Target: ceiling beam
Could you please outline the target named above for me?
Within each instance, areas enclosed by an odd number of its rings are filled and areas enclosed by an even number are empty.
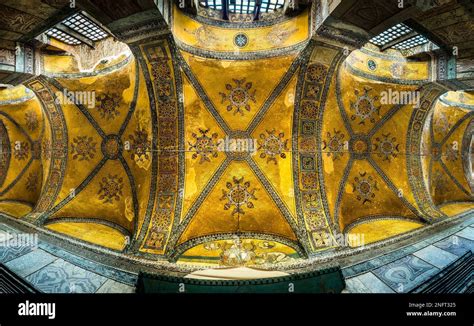
[[[381,47],[380,49],[382,52],[400,43],[413,37],[418,35],[419,34],[415,31],[413,31],[406,34],[389,42]]]
[[[62,21],[73,14],[73,13],[77,12],[77,9],[71,8],[67,5],[56,13],[56,14],[47,19],[43,20],[41,24],[28,33],[22,36],[19,40],[19,42],[27,42],[34,39],[36,37]]]
[[[419,23],[414,19],[410,19],[403,23],[407,24],[406,25],[425,37],[448,53],[452,53],[452,48],[448,43],[447,45],[444,41],[431,31]]]
[[[110,30],[108,27],[91,15],[89,14],[85,11],[84,10],[81,14],[95,24],[104,31],[109,34],[109,35],[114,36],[114,35]]]
[[[346,0],[342,1],[339,1],[339,3],[334,9],[331,13],[332,16],[337,18],[341,18],[350,8],[354,6],[357,1],[358,0]]]
[[[418,8],[413,6],[409,6],[411,7],[406,8],[387,19],[383,21],[376,26],[369,30],[369,33],[375,36],[392,27],[398,24],[403,22],[408,19],[412,17],[417,13],[420,12]]]
[[[95,43],[91,40],[79,33],[67,26],[61,23],[60,23],[55,26],[55,28],[73,37],[92,48],[95,48]]]

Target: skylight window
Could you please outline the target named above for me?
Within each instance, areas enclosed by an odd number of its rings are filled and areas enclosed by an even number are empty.
[[[98,41],[107,37],[108,35],[104,30],[80,13],[77,13],[62,22],[63,24],[86,37],[94,41]]]
[[[395,45],[394,44],[393,48],[401,50],[409,49],[414,47],[417,46],[428,43],[429,41],[428,39],[421,35],[417,35],[417,36],[411,38]]]
[[[255,1],[253,0],[249,1],[245,0],[229,0],[229,11],[233,13],[250,14],[255,12]]]
[[[55,28],[50,28],[46,33],[47,35],[65,43],[71,45],[78,45],[82,42],[73,37]]]
[[[413,31],[411,28],[401,23],[392,27],[371,39],[370,42],[374,44],[379,46],[383,46],[394,40],[403,36]]]
[[[281,8],[284,6],[284,0],[262,0],[261,10],[259,11],[264,12],[271,12]]]
[[[418,33],[417,31],[403,23],[400,23],[390,28],[376,36],[372,38],[369,42],[379,47],[381,51],[383,51],[390,48],[400,50],[405,50],[410,49],[427,43],[431,41],[424,36]]]
[[[87,17],[85,13],[76,13],[57,24],[46,32],[46,35],[50,36],[70,45],[78,45],[84,43],[90,46],[94,47],[94,42],[99,41],[109,36],[110,35],[97,24]]]
[[[210,8],[211,9],[220,10],[224,9],[223,8],[222,0],[203,0],[205,1],[200,1],[201,6]]]
[[[227,1],[227,8],[230,13],[247,14],[255,14],[257,4],[257,0],[200,0],[200,5],[203,7],[212,9],[217,10],[224,10],[224,1]],[[257,8],[258,11],[265,13],[272,12],[283,7],[286,0],[261,0],[260,8]]]

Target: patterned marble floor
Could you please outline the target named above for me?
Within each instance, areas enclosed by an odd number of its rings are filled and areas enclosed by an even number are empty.
[[[468,251],[474,251],[474,214],[465,218],[461,224],[437,233],[426,239],[356,264],[344,267],[342,271],[347,285],[345,292],[354,293],[401,293],[409,291],[445,267]],[[0,262],[24,278],[41,291],[47,293],[135,293],[136,274],[128,272],[92,261],[71,253],[63,249],[40,240],[36,247],[32,246],[15,247],[3,245],[20,232],[9,225],[0,223]]]
[[[468,251],[474,251],[474,215],[469,217],[464,217],[465,221],[461,224],[438,233],[424,240],[354,265],[342,269],[346,281],[346,293],[403,293],[408,292],[447,266]]]
[[[34,246],[7,246],[4,244],[15,237],[20,232],[8,225],[0,223],[0,262],[32,284],[37,289],[45,293],[135,293],[135,284],[137,275],[90,261],[47,243],[40,241]]]

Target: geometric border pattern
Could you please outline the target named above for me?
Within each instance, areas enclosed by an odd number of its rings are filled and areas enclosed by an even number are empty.
[[[297,148],[297,152],[293,156],[293,165],[298,168],[294,170],[294,190],[298,217],[303,217],[303,223],[300,222],[300,226],[305,228],[312,252],[318,251],[324,248],[327,249],[335,245],[326,241],[332,241],[332,237],[340,232],[330,218],[329,210],[324,189],[324,176],[322,164],[321,140],[322,126],[322,120],[329,88],[334,72],[343,58],[343,49],[323,43],[313,41],[308,45],[311,49],[310,54],[306,59],[301,68],[297,86],[297,99],[295,103],[293,134],[299,137],[293,137],[293,148]],[[336,52],[329,67],[315,60],[310,60],[314,53],[322,48],[330,48]],[[310,64],[318,66],[322,73],[319,77],[320,83],[314,83],[307,74],[307,68]],[[317,147],[312,152],[301,147],[301,142],[313,140]],[[304,106],[313,107],[315,112],[313,116],[304,116],[300,109]],[[307,92],[309,88],[316,91],[317,95],[309,97]]]
[[[440,218],[447,217],[434,204],[431,196],[425,184],[423,177],[423,171],[421,159],[422,149],[422,136],[426,119],[433,110],[435,104],[439,96],[447,90],[436,84],[427,84],[421,88],[421,103],[420,107],[415,109],[411,115],[407,133],[406,155],[407,161],[407,170],[409,181],[413,194],[423,218],[428,222],[432,222],[434,218]]]
[[[471,197],[474,193],[474,180],[471,173],[471,159],[470,154],[471,140],[474,134],[474,118],[472,118],[465,130],[462,141],[462,146],[461,150],[462,154],[463,167],[465,176],[470,188],[471,194]]]
[[[44,213],[51,208],[59,192],[64,178],[68,155],[68,132],[62,108],[58,105],[54,94],[48,84],[43,77],[37,77],[25,85],[34,91],[42,105],[45,114],[49,121],[51,128],[51,163],[49,173],[38,202],[33,212],[25,217],[29,220],[33,221],[37,224],[41,224],[47,217]]]
[[[7,172],[10,164],[11,154],[11,146],[7,131],[3,122],[0,119],[0,140],[1,138],[0,147],[1,151],[0,162],[0,187],[2,187],[5,180],[7,176]]]

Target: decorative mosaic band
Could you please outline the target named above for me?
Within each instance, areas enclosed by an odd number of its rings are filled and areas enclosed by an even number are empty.
[[[342,56],[340,49],[332,47],[330,48],[334,54],[330,66],[319,61],[316,54],[319,48],[327,48],[327,45],[319,45],[314,42],[309,45],[313,50],[306,63],[302,64],[298,84],[297,96],[299,100],[295,109],[295,132],[298,136],[298,140],[294,147],[298,149],[294,156],[295,164],[298,168],[295,177],[295,190],[298,214],[304,217],[312,252],[329,246],[330,235],[334,235],[337,229],[330,220],[330,216],[325,197],[320,143],[322,126],[321,122],[329,86],[336,66]]]
[[[243,232],[238,234],[234,233],[224,233],[205,236],[194,238],[183,243],[176,247],[171,256],[171,260],[175,261],[186,251],[201,244],[221,240],[231,240],[237,237],[239,239],[255,239],[260,240],[275,241],[283,244],[293,249],[297,252],[300,257],[307,257],[304,249],[299,242],[290,240],[286,238],[275,235],[266,234],[254,232]]]
[[[34,210],[27,218],[40,224],[44,222],[45,217],[44,213],[52,207],[63,182],[66,167],[68,150],[68,135],[66,123],[62,109],[57,103],[55,96],[48,83],[42,77],[39,77],[29,82],[26,86],[33,90],[40,101],[43,107],[51,127],[51,144],[47,140],[43,140],[43,158],[51,160],[51,165],[48,176],[37,204]]]
[[[141,63],[146,70],[147,85],[152,87],[150,91],[153,95],[154,101],[152,108],[153,130],[153,165],[152,176],[155,186],[150,190],[156,193],[152,209],[148,208],[143,227],[137,239],[137,243],[141,245],[140,251],[144,253],[164,255],[174,219],[178,209],[180,169],[180,148],[182,144],[179,123],[183,110],[178,110],[178,104],[180,100],[178,93],[181,87],[178,79],[179,71],[175,70],[171,54],[173,50],[168,39],[164,39],[140,46],[144,59]]]
[[[422,150],[422,143],[421,141],[426,119],[431,112],[434,105],[438,98],[446,90],[436,85],[428,85],[422,89],[421,104],[420,108],[415,109],[411,116],[408,128],[406,149],[407,147],[407,170],[409,182],[420,212],[426,220],[430,221],[434,218],[441,218],[445,216],[434,204],[431,196],[424,182],[421,158]]]
[[[177,39],[176,40],[177,45],[183,50],[190,53],[201,57],[214,59],[227,60],[253,60],[265,58],[282,56],[301,51],[308,45],[308,41],[306,40],[298,44],[286,47],[274,49],[269,49],[264,51],[238,52],[240,51],[232,52],[219,52],[201,49],[189,45]]]
[[[1,150],[0,157],[0,187],[2,187],[5,180],[7,176],[7,172],[9,168],[10,164],[11,156],[11,145],[8,134],[7,130],[3,122],[0,119],[0,146]]]
[[[465,130],[462,141],[462,149],[461,147],[462,155],[462,159],[464,172],[465,176],[470,188],[470,196],[474,196],[474,179],[472,176],[472,160],[473,160],[472,156],[474,153],[472,153],[472,145],[474,134],[474,117],[472,117],[468,125]]]

